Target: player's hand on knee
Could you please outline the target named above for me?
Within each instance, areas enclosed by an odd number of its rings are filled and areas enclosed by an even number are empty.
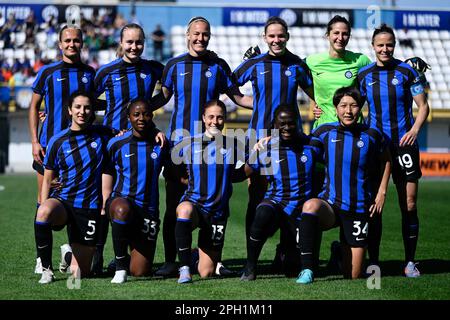
[[[59,182],[58,178],[56,178],[52,180],[50,184],[50,188],[54,190],[60,190],[62,189],[62,185],[60,181]]]

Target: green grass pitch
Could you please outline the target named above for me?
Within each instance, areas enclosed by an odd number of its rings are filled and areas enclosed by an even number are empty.
[[[338,275],[326,275],[317,278],[313,285],[305,286],[296,285],[295,278],[287,278],[281,275],[260,274],[256,282],[241,283],[238,277],[223,279],[216,278],[201,280],[196,274],[192,285],[178,285],[176,279],[136,278],[130,277],[128,282],[122,285],[110,285],[111,278],[81,279],[80,289],[69,289],[67,283],[68,275],[56,273],[56,282],[44,286],[38,284],[39,276],[34,274],[35,255],[33,222],[36,184],[34,175],[0,175],[0,300],[33,299],[48,299],[93,300],[100,299],[151,300],[155,299],[172,300],[264,300],[356,299],[360,300],[407,299],[450,299],[450,182],[421,180],[418,203],[421,223],[417,257],[422,275],[419,279],[409,279],[402,276],[404,254],[401,233],[400,216],[394,187],[390,186],[384,213],[381,258],[382,277],[379,289],[368,290],[366,280],[347,281]],[[223,260],[226,265],[237,271],[241,269],[245,261],[245,243],[244,218],[247,200],[246,183],[234,185],[234,192],[231,202],[231,215],[227,229]],[[266,269],[273,257],[278,233],[266,243],[260,258],[262,270]],[[329,248],[331,241],[338,238],[338,229],[324,233],[321,251],[321,268],[325,265],[329,255]],[[53,262],[56,267],[60,258],[59,246],[67,241],[66,231],[54,232]],[[154,269],[163,263],[162,232],[160,231]],[[113,256],[110,233],[105,252],[105,265]],[[161,187],[161,212],[164,213],[165,199],[164,188]]]

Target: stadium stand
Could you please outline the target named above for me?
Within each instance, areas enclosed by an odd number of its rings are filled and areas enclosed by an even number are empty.
[[[407,36],[414,44],[414,49],[408,46],[397,45],[395,53],[396,57],[403,60],[415,56],[420,56],[431,65],[431,70],[426,73],[431,88],[430,99],[431,108],[449,108],[450,89],[448,85],[450,81],[450,32],[446,30],[407,30]],[[214,26],[212,30],[213,37],[210,42],[209,48],[217,53],[229,63],[232,69],[236,68],[242,61],[242,54],[252,45],[259,45],[261,49],[266,47],[261,36],[263,29],[256,27]],[[292,27],[290,31],[291,37],[288,46],[290,50],[301,57],[305,57],[313,53],[326,51],[328,47],[327,40],[324,35],[324,29],[316,27]],[[372,30],[363,29],[352,29],[352,37],[347,48],[352,51],[364,53],[374,61],[375,58],[371,45]],[[185,38],[185,30],[183,26],[176,25],[171,28],[171,45],[175,56],[186,51]],[[400,39],[406,36],[405,30],[395,30],[397,37]],[[242,90],[248,93],[251,88],[248,83]],[[301,93],[298,99],[307,99]]]
[[[26,85],[31,83],[35,75],[41,66],[58,58],[59,52],[57,48],[57,29],[51,21],[43,25],[33,24],[31,17],[29,21],[19,25],[12,20],[0,29],[0,51],[1,71],[0,81],[9,85]],[[449,30],[395,30],[398,39],[410,39],[410,45],[402,45],[402,40],[396,47],[396,58],[404,59],[416,56],[420,56],[431,65],[432,69],[426,73],[430,86],[431,91],[429,96],[430,104],[433,109],[450,109],[449,99],[450,95],[450,36]],[[96,68],[115,59],[115,49],[118,38],[117,30],[126,22],[120,15],[114,20],[101,16],[94,21],[82,20],[82,26],[85,36],[85,49],[82,54],[83,59]],[[242,61],[242,55],[250,46],[259,45],[263,50],[266,46],[262,38],[262,28],[253,26],[246,27],[240,26],[212,26],[212,36],[209,47],[227,61],[232,69],[236,68]],[[288,46],[290,50],[301,57],[305,57],[313,53],[326,51],[328,47],[327,40],[324,35],[324,29],[320,27],[292,27],[290,30],[291,38]],[[372,31],[357,28],[352,30],[352,38],[348,46],[349,50],[366,54],[373,60],[375,58],[371,46]],[[173,25],[170,31],[170,47],[174,56],[186,52],[185,33],[185,26],[179,25]],[[306,103],[308,99],[304,93],[300,90],[298,98],[301,103]],[[251,93],[251,86],[249,83],[242,88],[244,93]],[[229,108],[234,106],[230,101],[226,101]],[[165,109],[170,111],[170,103]]]

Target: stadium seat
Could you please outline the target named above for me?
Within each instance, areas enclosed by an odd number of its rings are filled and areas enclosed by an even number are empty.
[[[239,36],[238,27],[234,26],[230,26],[226,28],[226,33],[227,35],[232,37],[235,36]]]
[[[408,30],[407,34],[410,39],[414,40],[418,40],[419,38],[419,34],[417,30],[412,29],[408,29]]]
[[[291,29],[290,27],[290,32],[291,38],[293,37],[297,38],[298,37],[302,37],[302,35],[301,28],[299,27],[292,27]]]
[[[366,33],[364,29],[359,28],[357,29],[352,30],[351,34],[352,36],[353,37],[359,41],[361,39],[366,39]]]
[[[16,49],[15,49],[14,53],[14,57],[15,59],[19,59],[20,62],[23,62],[25,58],[25,50],[20,48]]]
[[[445,81],[439,82],[440,81],[436,82],[436,90],[445,91],[447,90],[447,83],[446,85]]]
[[[248,34],[251,38],[258,37],[262,36],[262,32],[263,32],[261,28],[253,26],[249,27],[248,28]]]
[[[430,38],[429,31],[427,30],[419,30],[418,33],[418,39],[420,39],[420,41],[429,40]]]
[[[446,40],[450,40],[450,32],[447,30],[440,30],[439,32],[439,36],[442,41]]]
[[[443,104],[441,100],[433,100],[429,103],[431,104],[431,108],[434,108],[439,109],[443,108]]]
[[[429,33],[429,38],[432,40],[438,40],[442,39],[440,37],[439,31],[435,30],[430,30]]]
[[[185,34],[185,28],[179,25],[175,25],[171,27],[171,35],[174,36],[184,36]]]
[[[110,62],[110,55],[108,50],[101,50],[99,51],[98,52],[98,61],[100,65],[102,65],[106,64]]]
[[[312,34],[314,38],[319,39],[324,39],[325,37],[325,33],[323,28],[315,27],[313,28],[312,29]]]
[[[249,35],[249,31],[248,27],[244,26],[238,26],[237,29],[237,35],[241,37],[245,37],[243,38],[247,39]]]
[[[57,56],[58,53],[56,49],[48,49],[43,52],[43,56],[50,60],[55,60]]]
[[[30,49],[26,49],[25,54],[26,58],[28,58],[31,62],[33,64],[35,60],[35,52],[33,48],[28,48]]]
[[[450,92],[448,91],[442,91],[440,94],[440,100],[447,102],[449,105],[450,103]]]
[[[305,28],[301,28],[301,36],[304,37],[308,37],[312,38],[313,36],[312,28],[308,27],[303,27]]]
[[[46,48],[47,39],[47,35],[46,32],[38,32],[36,35],[36,42],[41,50]]]
[[[217,30],[216,31],[218,36],[222,35],[223,36],[227,36],[227,28],[224,26],[217,26]]]
[[[16,32],[15,35],[15,39],[14,41],[15,47],[20,47],[25,44],[26,36],[25,32]]]

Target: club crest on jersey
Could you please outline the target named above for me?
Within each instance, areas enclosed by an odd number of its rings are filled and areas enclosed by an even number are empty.
[[[348,79],[351,79],[353,75],[353,73],[349,70],[348,69],[345,73],[345,77]]]
[[[81,80],[82,82],[86,84],[87,82],[88,84],[88,80],[86,76],[83,76]]]
[[[360,140],[357,142],[357,147],[362,148],[364,145],[364,141]]]
[[[153,160],[157,158],[158,156],[156,152],[152,152],[151,155],[151,157]]]
[[[143,79],[144,79],[148,76],[146,74],[142,73],[140,73],[140,77]]]
[[[212,72],[209,70],[208,69],[205,73],[205,76],[208,78],[212,77]]]
[[[291,70],[286,70],[285,73],[286,76],[289,77],[293,74],[292,73]]]
[[[400,82],[399,81],[397,78],[393,78],[391,82],[393,86],[394,85],[395,86],[396,85]]]
[[[302,163],[306,163],[308,161],[308,157],[306,155],[302,155],[300,159]]]
[[[90,142],[92,143],[90,144],[92,148],[97,148],[98,145],[97,142],[93,141],[94,142]]]

